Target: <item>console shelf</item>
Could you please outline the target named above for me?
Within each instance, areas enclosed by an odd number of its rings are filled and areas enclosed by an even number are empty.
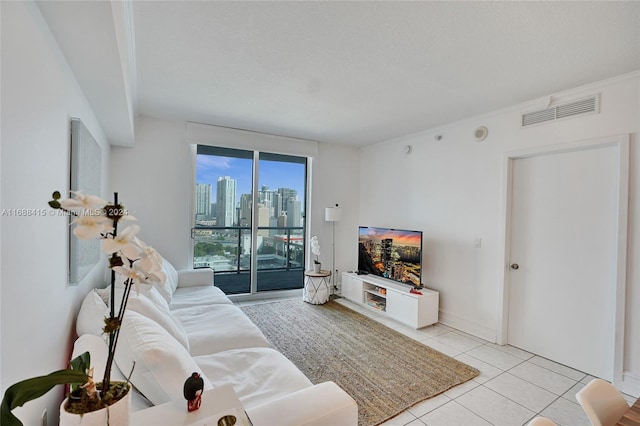
[[[364,302],[367,305],[375,309],[385,312],[386,310],[386,289],[379,287],[369,283],[363,282]]]
[[[410,293],[410,287],[382,278],[370,275],[361,275],[345,272],[342,276],[342,296],[349,300],[380,312],[384,312],[388,317],[415,328],[421,328],[438,322],[439,292],[421,288],[422,295]]]

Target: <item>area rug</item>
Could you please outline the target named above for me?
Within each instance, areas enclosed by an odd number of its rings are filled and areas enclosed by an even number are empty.
[[[243,310],[262,331],[275,348],[290,360],[315,384],[332,380],[355,399],[358,405],[360,426],[370,426],[380,424],[419,402],[439,394],[478,375],[479,371],[377,322],[334,301],[321,305],[312,305],[299,300],[290,300],[243,306]]]

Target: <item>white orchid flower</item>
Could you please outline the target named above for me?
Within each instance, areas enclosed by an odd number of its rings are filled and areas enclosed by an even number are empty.
[[[88,211],[104,207],[107,203],[107,201],[97,196],[93,195],[85,195],[78,191],[70,191],[75,198],[71,198],[64,200],[60,200],[60,205],[64,208],[68,210],[80,209]]]
[[[123,215],[119,220],[119,222],[128,221],[137,221],[137,218],[132,215]]]
[[[132,240],[141,228],[137,225],[130,225],[120,232],[119,234],[112,238],[103,239],[102,246],[103,251],[108,254],[114,253],[119,251],[123,253],[124,256],[131,260],[136,260],[139,256],[139,249],[136,245],[132,243]]]
[[[121,275],[125,278],[125,284],[129,279],[129,283],[134,283],[137,293],[139,293],[139,283],[146,281],[146,274],[142,271],[135,267],[131,267],[127,265],[115,267],[111,268],[117,273]]]
[[[124,277],[126,282],[128,278],[136,287],[136,291],[139,292],[139,288],[138,284],[142,283],[147,284],[152,284],[156,283],[162,285],[164,285],[166,281],[166,274],[162,271],[149,272],[144,270],[137,262],[132,266],[125,265],[113,268],[113,270]]]
[[[319,256],[320,254],[320,248],[319,241],[317,236],[313,236],[310,241],[310,244],[312,252],[314,255]]]
[[[143,241],[136,237],[131,241],[139,247],[141,251],[140,260],[140,264],[145,270],[150,271],[156,271],[162,269],[163,258],[154,248],[148,245]]]
[[[110,221],[105,216],[95,216],[90,215],[86,216],[76,216],[72,222],[77,225],[73,230],[73,234],[80,239],[86,240],[95,239],[111,229]]]
[[[164,286],[166,282],[167,277],[165,273],[164,272],[160,270],[156,270],[156,271],[148,273],[145,282],[150,283],[156,283],[162,286]]]

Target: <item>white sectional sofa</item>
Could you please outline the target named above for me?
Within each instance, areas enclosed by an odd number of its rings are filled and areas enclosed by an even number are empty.
[[[165,287],[141,287],[140,293],[131,292],[118,343],[112,377],[118,379],[128,375],[135,361],[131,380],[136,390],[132,403],[133,411],[175,400],[184,400],[182,393],[184,381],[194,371],[200,372],[205,380],[205,390],[226,384],[231,384],[255,426],[318,425],[357,425],[357,403],[332,381],[313,385],[294,364],[270,346],[263,334],[248,318],[213,282],[213,272],[208,269],[177,272],[166,260],[163,267],[168,277]],[[106,347],[101,329],[108,309],[109,289],[91,291],[83,301],[77,320],[76,329],[79,337],[74,344],[74,356],[87,350],[91,352],[96,377],[100,379],[106,353]],[[122,297],[123,288],[117,288],[116,299]]]

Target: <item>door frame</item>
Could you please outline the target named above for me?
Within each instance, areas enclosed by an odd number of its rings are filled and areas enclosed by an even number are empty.
[[[508,343],[508,331],[510,288],[511,284],[509,270],[511,246],[511,216],[513,165],[514,160],[545,155],[607,147],[615,147],[617,151],[618,179],[617,192],[617,206],[618,212],[616,255],[616,267],[613,279],[615,283],[615,303],[614,310],[615,320],[614,341],[609,343],[614,345],[613,356],[613,383],[618,389],[622,385],[623,377],[625,315],[627,257],[628,194],[629,190],[629,134],[621,134],[611,136],[565,143],[508,151],[503,154],[503,166],[501,196],[501,213],[499,243],[500,271],[498,275],[499,298],[502,304],[499,314],[497,329],[497,343],[503,345]]]

